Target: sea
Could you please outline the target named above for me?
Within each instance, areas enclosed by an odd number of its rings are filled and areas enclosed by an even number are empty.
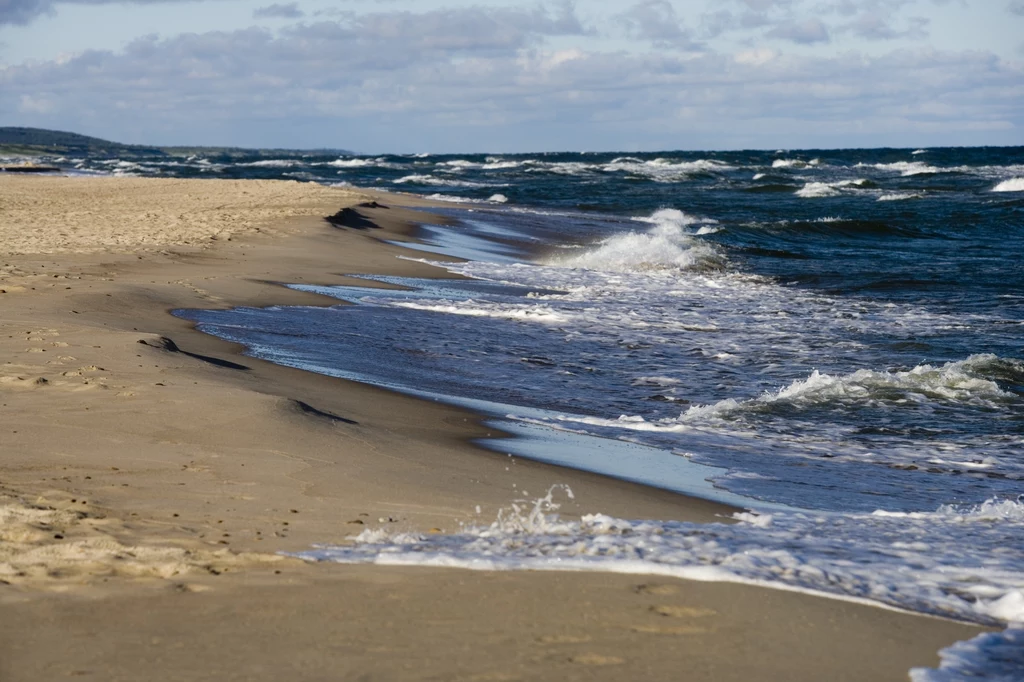
[[[339,306],[178,311],[204,331],[245,345],[254,357],[474,408],[512,438],[481,442],[502,456],[543,460],[733,504],[743,510],[715,525],[614,518],[601,513],[601,499],[580,501],[595,512],[578,520],[560,519],[556,508],[573,492],[564,486],[517,499],[496,519],[483,519],[447,536],[369,529],[344,546],[317,546],[300,555],[310,560],[517,570],[616,571],[751,583],[820,594],[993,626],[995,631],[942,651],[942,667],[910,671],[914,682],[978,679],[1024,681],[1024,147],[625,153],[232,157],[63,159],[75,172],[183,177],[274,178],[413,193],[444,202],[444,225],[425,222],[406,258],[437,264],[454,278],[435,280],[366,276],[366,287],[293,286],[339,299]]]

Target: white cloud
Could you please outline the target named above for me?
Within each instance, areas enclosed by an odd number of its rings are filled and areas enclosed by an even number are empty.
[[[592,35],[568,1],[522,7],[465,6],[423,11],[339,12],[334,20],[295,24],[275,31],[253,28],[135,39],[122,50],[89,50],[55,60],[0,67],[0,118],[137,142],[320,146],[409,151],[526,150],[572,148],[607,149],[639,144],[651,148],[765,147],[991,143],[1017,139],[1024,124],[1024,71],[1019,61],[1004,61],[984,51],[939,50],[894,36],[913,27],[904,15],[886,15],[874,1],[822,4],[828,11],[806,20],[811,1],[786,3],[734,1],[714,16],[691,15],[703,37],[714,29],[737,37],[730,42],[697,44],[678,10],[661,0],[631,3],[605,31],[632,31],[641,44]],[[872,42],[873,53],[849,48],[857,24],[888,42]],[[856,23],[877,15],[878,23]]]

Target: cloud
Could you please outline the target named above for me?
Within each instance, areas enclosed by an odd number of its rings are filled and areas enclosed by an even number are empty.
[[[366,17],[291,28],[278,34],[259,29],[137,40],[123,52],[91,51],[60,63],[34,63],[0,70],[0,89],[14,96],[4,100],[32,110],[38,124],[97,132],[120,138],[144,121],[138,141],[155,141],[155,131],[177,132],[180,142],[267,144],[266,130],[278,130],[275,143],[408,150],[428,145],[438,151],[564,148],[574,146],[614,148],[640,138],[646,147],[724,146],[729,143],[768,147],[799,140],[838,147],[841,135],[880,134],[904,135],[923,130],[942,132],[1024,124],[1018,111],[1024,80],[1021,69],[979,53],[961,55],[927,50],[894,52],[884,57],[798,57],[760,49],[732,56],[710,52],[682,57],[666,52],[637,55],[581,50],[547,50],[535,43],[535,32],[556,30],[557,19],[522,11],[511,14],[464,10],[461,16],[436,13]],[[281,138],[282,131],[309,130],[310,138]],[[333,139],[324,139],[325,130],[345,131]],[[0,117],[16,114],[0,103]],[[183,129],[195,138],[181,139]]]
[[[299,8],[297,3],[293,2],[288,4],[273,4],[256,9],[253,13],[254,18],[275,18],[296,19],[301,18],[305,15]]]
[[[693,42],[691,32],[686,29],[677,15],[673,6],[668,0],[644,0],[636,3],[617,17],[625,23],[629,35],[633,38],[648,41],[657,47],[670,48],[695,49],[700,47]]]
[[[737,41],[729,51],[704,50],[687,53],[662,49],[627,52],[596,40],[571,40],[572,48],[550,39],[587,33],[569,3],[540,7],[465,7],[416,12],[378,12],[270,30],[261,28],[137,39],[122,50],[94,50],[48,62],[32,62],[0,68],[0,120],[30,120],[32,125],[82,131],[129,142],[358,148],[367,151],[492,151],[587,148],[682,148],[947,144],[1005,144],[1024,127],[1024,66],[980,51],[957,53],[917,46],[871,57],[854,51],[803,56],[803,50]],[[787,26],[799,29],[785,39],[821,36],[819,28],[777,18],[768,30]],[[686,25],[677,23],[681,35],[648,33],[649,40],[688,41]],[[660,10],[659,3],[637,3],[629,7]]]
[[[767,33],[768,36],[791,41],[800,44],[826,43],[831,40],[828,29],[820,19],[814,18],[804,19],[806,20],[781,23]]]
[[[0,26],[7,25],[26,25],[39,16],[51,12],[51,0],[0,0]]]
[[[891,40],[904,38],[915,39],[925,38],[927,34],[926,27],[930,20],[924,17],[911,17],[907,20],[908,26],[902,30],[895,29],[887,18],[878,14],[866,13],[849,23],[836,28],[840,31],[849,31],[858,36],[870,40]]]
[[[27,25],[41,16],[54,14],[56,5],[63,3],[84,4],[94,5],[130,2],[134,4],[155,4],[169,2],[190,2],[194,0],[0,0],[0,26],[9,25]]]
[[[1007,6],[1008,11],[1016,15],[1020,16],[1024,16],[1024,0],[1011,0]]]

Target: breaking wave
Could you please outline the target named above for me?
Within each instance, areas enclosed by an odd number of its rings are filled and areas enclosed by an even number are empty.
[[[561,267],[618,272],[641,272],[655,270],[720,268],[724,266],[724,258],[714,246],[697,238],[687,228],[709,222],[673,209],[663,209],[643,221],[655,224],[648,232],[631,232],[610,237],[583,253],[549,258],[547,264]]]
[[[1017,398],[1016,394],[1001,388],[994,378],[1024,381],[1024,362],[1013,359],[1003,359],[991,354],[977,354],[965,360],[936,367],[926,364],[901,372],[861,370],[845,376],[836,377],[815,371],[805,380],[796,381],[777,392],[765,394],[755,399],[739,401],[730,398],[711,405],[694,406],[681,415],[680,421],[689,422],[725,417],[739,411],[761,410],[782,404],[799,409],[828,403],[869,405],[875,403],[902,404],[932,401],[957,402],[986,407]]]
[[[999,183],[991,190],[994,192],[1024,192],[1024,178],[1012,178]]]
[[[796,195],[805,198],[817,198],[837,196],[843,193],[843,188],[862,187],[869,183],[863,179],[855,179],[853,180],[845,180],[833,182],[813,182],[807,183],[800,189],[795,192]]]

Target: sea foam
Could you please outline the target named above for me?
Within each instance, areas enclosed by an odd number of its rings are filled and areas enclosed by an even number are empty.
[[[691,226],[707,222],[674,209],[663,209],[642,220],[655,225],[646,232],[632,232],[616,235],[603,240],[599,245],[582,253],[552,258],[547,261],[550,265],[571,268],[580,268],[610,272],[639,272],[670,269],[716,268],[723,266],[724,258],[712,245],[697,238],[687,231]]]
[[[992,408],[996,402],[1016,399],[1015,394],[1002,390],[996,382],[986,376],[985,372],[1004,365],[1024,376],[1024,363],[1016,360],[1003,360],[991,354],[977,354],[963,361],[948,363],[939,367],[920,365],[908,371],[894,372],[861,369],[849,375],[837,377],[815,371],[806,379],[797,381],[774,393],[767,393],[753,400],[741,401],[727,399],[713,405],[692,407],[679,418],[685,422],[724,417],[741,410],[757,410],[782,403],[797,409],[827,403],[852,405],[856,404],[940,401],[971,403]]]
[[[1024,178],[1018,178],[1012,178],[999,183],[991,190],[994,192],[1024,192]]]
[[[701,580],[742,582],[874,603],[992,625],[1024,622],[1024,552],[1014,540],[1024,528],[1019,513],[996,521],[966,508],[961,514],[945,510],[923,515],[825,514],[795,511],[735,514],[735,524],[701,524],[665,521],[636,521],[589,513],[576,522],[558,518],[553,488],[541,500],[520,500],[501,512],[492,524],[469,526],[450,536],[392,533],[382,529],[368,529],[352,539],[350,546],[322,546],[296,555],[308,560],[401,565],[448,566],[489,570],[579,570],[662,575]],[[965,558],[961,549],[965,533],[982,553]],[[994,499],[991,503],[1019,507],[1024,514],[1024,502]]]

